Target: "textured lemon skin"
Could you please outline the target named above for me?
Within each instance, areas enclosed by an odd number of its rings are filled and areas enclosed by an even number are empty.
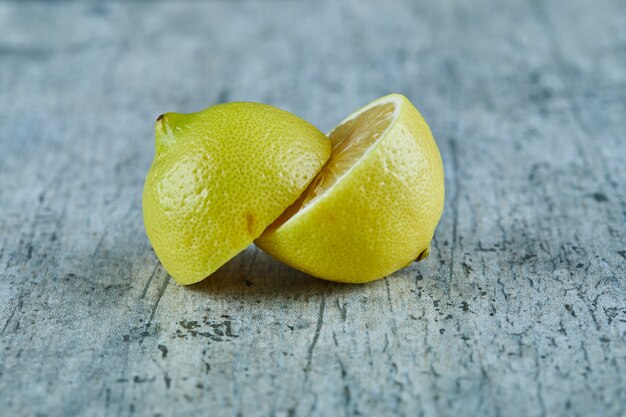
[[[403,96],[393,94],[380,99],[373,103],[391,99],[398,100],[401,111],[384,136],[379,139],[354,167],[329,190],[279,227],[267,230],[255,243],[265,251],[288,265],[322,279],[350,283],[363,283],[382,278],[407,265],[428,248],[443,209],[444,193],[444,175],[441,157],[430,129],[417,109]]]
[[[192,284],[205,278],[245,248],[300,195],[328,158],[331,147],[329,139],[313,126],[291,113],[260,103],[230,103],[211,107],[201,112],[188,115],[169,113],[160,117],[156,124],[156,154],[145,181],[142,199],[145,229],[156,254],[167,271],[180,284]]]

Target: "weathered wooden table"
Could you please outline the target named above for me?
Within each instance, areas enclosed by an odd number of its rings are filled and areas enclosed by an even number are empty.
[[[625,1],[374,1],[265,1],[153,2],[0,2],[0,416],[321,416],[344,415],[385,416],[624,416],[626,412],[626,7]],[[437,138],[446,168],[446,206],[429,258],[381,281],[360,287],[327,283],[283,266],[252,246],[200,285],[185,289],[173,283],[156,259],[143,230],[140,193],[153,153],[153,120],[164,111],[192,112],[221,101],[248,100],[266,102],[295,112],[326,130],[364,103],[393,91],[404,93],[420,108]]]

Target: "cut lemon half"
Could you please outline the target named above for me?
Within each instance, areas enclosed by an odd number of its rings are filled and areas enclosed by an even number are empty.
[[[330,158],[298,200],[270,225],[255,243],[265,251],[288,265],[314,276],[333,281],[353,283],[363,283],[382,278],[428,254],[430,242],[442,212],[444,197],[444,175],[441,157],[430,129],[417,109],[403,95],[393,94],[381,98],[356,111],[330,132],[332,151]]]
[[[215,106],[193,114],[168,113],[159,117],[156,123],[156,154],[144,185],[143,196],[143,212],[146,231],[156,253],[165,268],[178,283],[185,285],[201,281],[248,246],[287,208],[296,200],[328,159],[331,149],[330,141],[324,134],[307,122],[288,112],[261,103],[229,103]]]

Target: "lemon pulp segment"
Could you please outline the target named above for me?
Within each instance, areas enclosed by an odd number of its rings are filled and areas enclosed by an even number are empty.
[[[387,102],[372,107],[353,117],[345,120],[328,134],[332,145],[331,156],[324,166],[297,201],[288,208],[269,228],[275,228],[287,221],[299,211],[309,204],[317,197],[322,195],[328,190],[345,174],[350,170],[372,145],[376,142],[392,123],[396,108],[394,102]]]

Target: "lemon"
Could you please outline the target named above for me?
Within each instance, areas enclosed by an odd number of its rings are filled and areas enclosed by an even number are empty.
[[[289,265],[316,277],[339,282],[362,283],[382,278],[428,254],[430,243],[443,208],[444,194],[444,176],[441,156],[428,126],[416,108],[403,95],[394,94],[380,98],[358,110],[342,122],[329,134],[333,147],[331,157],[300,198],[273,223],[255,243],[266,252]]]
[[[145,181],[142,200],[145,229],[160,261],[172,277],[180,284],[191,284],[202,280],[249,245],[289,206],[296,200],[328,159],[331,148],[329,139],[312,125],[288,112],[261,103],[231,103],[215,106],[194,114],[166,113],[156,121],[156,154]]]

